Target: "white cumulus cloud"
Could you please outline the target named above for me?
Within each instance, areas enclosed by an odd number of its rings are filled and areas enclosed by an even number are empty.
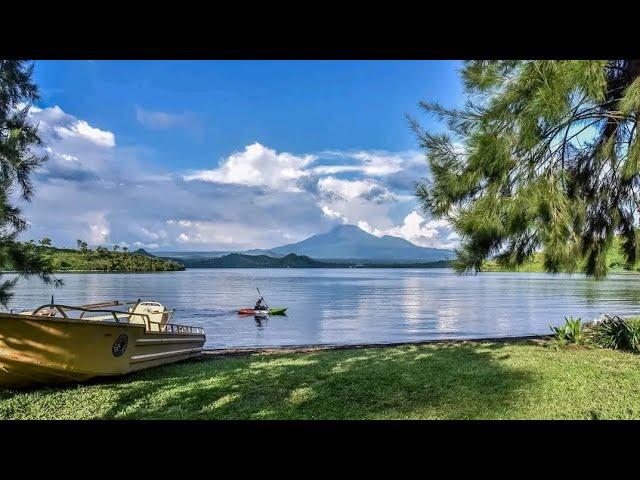
[[[153,242],[149,243],[145,243],[140,241],[135,241],[133,244],[135,247],[145,249],[156,249],[160,247],[160,244]]]
[[[428,220],[423,217],[416,211],[413,211],[405,217],[402,225],[391,227],[393,228],[381,229],[375,228],[365,221],[359,221],[358,226],[363,230],[371,234],[378,236],[388,235],[402,238],[422,247],[453,248],[457,246],[458,236],[450,231],[451,227],[445,219],[433,220]]]
[[[362,163],[363,172],[368,175],[375,176],[384,176],[396,173],[402,170],[405,159],[398,155],[388,154],[382,153],[356,152],[353,156]]]
[[[50,178],[54,178],[70,180],[80,180],[98,176],[101,172],[105,173],[113,168],[113,157],[116,144],[115,135],[111,132],[92,126],[85,121],[65,112],[57,106],[42,109],[35,107],[31,107],[28,117],[29,121],[38,126],[38,133],[43,143],[42,151],[48,156],[48,161],[41,170]]]
[[[88,141],[100,147],[110,148],[115,146],[115,135],[111,132],[99,129],[90,125],[86,122],[64,112],[59,106],[55,106],[43,109],[33,106],[29,110],[29,119],[38,125],[38,130],[41,136],[51,136],[63,139]]]
[[[395,198],[388,189],[380,184],[370,179],[356,180],[351,180],[341,179],[331,176],[320,179],[317,184],[319,192],[323,195],[330,198],[337,198],[347,200],[353,200],[358,198],[362,198],[376,202],[391,201]]]
[[[244,151],[234,153],[224,160],[217,169],[196,171],[183,177],[186,181],[198,180],[224,184],[233,184],[249,186],[260,186],[291,191],[301,191],[296,181],[309,174],[304,169],[316,160],[315,155],[296,155],[284,152],[279,153],[256,142],[245,147]]]
[[[270,238],[278,238],[281,242],[292,238],[289,234],[279,228],[260,228],[256,229],[254,225],[236,222],[212,221],[172,220],[169,224],[173,230],[177,244],[191,248],[200,249],[215,245],[217,249],[226,250],[242,250],[256,247],[261,248],[272,246]]]
[[[110,224],[106,217],[106,213],[102,211],[91,211],[77,216],[77,219],[86,226],[84,233],[82,237],[90,246],[100,245],[105,243],[109,243],[110,228]]]
[[[334,151],[326,151],[319,154],[320,157],[344,160],[342,164],[317,166],[313,169],[314,173],[321,175],[333,175],[343,173],[360,173],[367,176],[376,177],[383,177],[392,175],[400,172],[404,170],[408,167],[420,162],[424,157],[418,152],[397,152],[375,151],[358,151],[354,152]]]
[[[347,223],[347,220],[345,216],[338,212],[333,210],[328,206],[327,205],[323,205],[322,207],[322,211],[324,215],[332,219],[336,219],[341,221],[343,223]]]

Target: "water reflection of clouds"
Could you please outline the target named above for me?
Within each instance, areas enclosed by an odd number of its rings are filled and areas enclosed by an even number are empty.
[[[380,285],[380,278],[374,279],[359,275],[361,271],[357,270],[353,277],[348,276],[335,278],[333,282],[327,286],[332,292],[320,311],[320,319],[322,327],[319,331],[320,343],[334,343],[347,342],[351,343],[366,342],[375,335],[380,318],[388,314],[385,309],[387,293],[384,285]]]

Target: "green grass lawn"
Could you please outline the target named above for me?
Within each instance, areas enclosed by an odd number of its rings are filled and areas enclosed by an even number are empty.
[[[277,354],[266,354],[188,362],[145,371],[115,380],[93,382],[89,384],[25,391],[0,390],[0,419],[355,419],[571,419],[640,418],[640,355],[610,350],[562,348],[523,342],[449,344]]]

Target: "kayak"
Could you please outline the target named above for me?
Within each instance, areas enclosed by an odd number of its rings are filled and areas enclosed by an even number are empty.
[[[240,309],[237,313],[243,315],[280,315],[284,314],[287,308],[281,307],[275,307],[265,310],[258,310],[251,308]]]
[[[287,308],[283,307],[275,307],[269,309],[269,313],[272,315],[281,315],[286,313]]]

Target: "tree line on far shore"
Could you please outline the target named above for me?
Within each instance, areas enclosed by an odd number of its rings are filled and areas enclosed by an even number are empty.
[[[152,256],[142,250],[129,252],[127,247],[113,246],[111,250],[102,246],[98,246],[92,249],[88,247],[87,243],[81,240],[77,240],[77,249],[53,247],[51,239],[45,237],[37,243],[33,240],[22,243],[18,242],[26,255],[36,255],[44,260],[48,264],[51,271],[92,271],[127,272],[179,271],[186,268],[176,261]],[[2,265],[2,270],[14,270],[12,263],[5,261]]]

